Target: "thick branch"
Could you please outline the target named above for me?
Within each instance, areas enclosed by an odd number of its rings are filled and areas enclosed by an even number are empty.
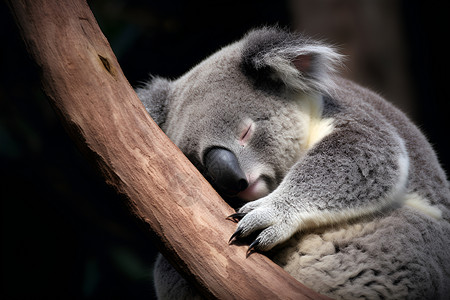
[[[206,296],[220,298],[260,299],[264,298],[303,299],[323,297],[302,286],[284,271],[262,255],[254,254],[247,259],[245,247],[227,245],[227,240],[234,231],[235,225],[224,218],[234,212],[215,192],[199,173],[152,121],[123,74],[109,45],[99,28],[88,6],[84,1],[32,0],[8,0],[29,51],[41,69],[44,89],[72,137],[84,151],[90,153],[109,184],[125,196],[136,215],[147,223],[160,240],[160,249],[186,278],[190,279]]]

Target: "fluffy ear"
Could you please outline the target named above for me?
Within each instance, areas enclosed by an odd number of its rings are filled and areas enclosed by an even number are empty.
[[[299,35],[292,34],[276,28],[264,28],[252,31],[244,37],[244,41],[242,65],[246,73],[261,82],[267,80],[284,84],[288,88],[307,92],[314,91],[329,93],[335,86],[332,75],[336,72],[337,68],[342,62],[342,55],[338,54],[333,48],[313,40],[303,38]]]
[[[163,128],[164,122],[165,124],[168,109],[167,107],[168,95],[171,88],[172,83],[168,80],[158,77],[154,77],[142,87],[136,89],[136,93],[144,105],[147,111],[158,125],[159,127]]]

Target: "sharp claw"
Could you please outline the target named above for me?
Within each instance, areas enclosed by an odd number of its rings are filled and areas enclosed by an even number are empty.
[[[226,218],[227,220],[231,220],[232,221],[237,222],[241,219],[247,214],[244,213],[235,213],[231,215]]]
[[[257,238],[256,240],[251,243],[247,251],[246,256],[247,258],[253,253],[257,250],[256,249],[260,242]]]
[[[230,241],[227,243],[231,243],[231,241],[236,237],[237,239],[242,232],[242,229],[237,229],[233,234],[229,240]]]

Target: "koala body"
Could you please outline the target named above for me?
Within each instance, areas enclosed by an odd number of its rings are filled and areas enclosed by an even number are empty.
[[[449,184],[433,150],[425,138],[406,116],[376,94],[334,74],[341,57],[332,48],[317,42],[273,28],[263,28],[249,33],[243,39],[220,50],[175,81],[154,78],[137,91],[148,112],[169,137],[226,198],[236,198],[246,202],[232,218],[239,222],[232,240],[256,235],[248,251],[263,251],[299,281],[319,292],[335,298],[418,298],[435,299],[447,297],[450,292],[450,194]],[[155,269],[155,283],[159,298],[193,298],[199,295],[177,274],[164,258],[159,257]]]

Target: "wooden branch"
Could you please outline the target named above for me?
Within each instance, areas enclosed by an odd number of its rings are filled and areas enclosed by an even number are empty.
[[[19,27],[27,48],[41,70],[44,89],[72,138],[78,143],[79,147],[91,156],[108,183],[126,198],[135,214],[146,222],[160,240],[159,248],[181,273],[207,297],[226,299],[232,298],[247,299],[326,299],[305,287],[264,256],[255,253],[246,260],[246,247],[226,244],[237,226],[224,218],[234,212],[215,192],[199,173],[150,118],[123,74],[117,61],[106,39],[99,28],[88,6],[84,1],[32,0],[9,0],[8,3]]]

